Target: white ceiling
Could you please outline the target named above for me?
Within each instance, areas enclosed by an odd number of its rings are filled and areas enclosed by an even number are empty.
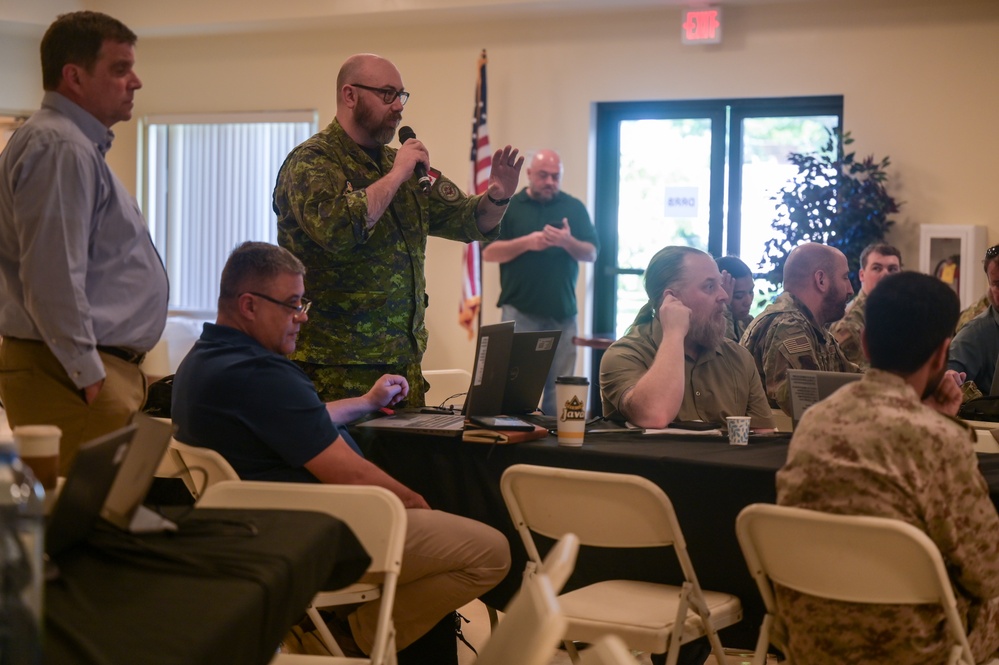
[[[373,19],[380,25],[395,25],[505,19],[543,15],[622,11],[665,6],[740,5],[816,2],[833,2],[837,0],[720,0],[713,2],[698,0],[278,0],[0,0],[0,32],[41,35],[58,14],[87,8],[104,12],[122,20],[141,37],[286,30],[308,27],[370,25]]]

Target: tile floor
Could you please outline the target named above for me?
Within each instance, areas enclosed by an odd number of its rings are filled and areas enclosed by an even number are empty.
[[[470,643],[478,649],[487,641],[490,633],[488,613],[484,604],[479,601],[475,601],[458,610],[463,615],[471,621],[463,626],[463,633]],[[749,665],[752,657],[752,653],[740,654],[730,651],[727,657],[727,662],[723,665]],[[459,665],[470,665],[474,663],[475,657],[467,647],[458,643]],[[567,653],[553,648],[553,655],[549,665],[569,665],[571,661]],[[652,665],[648,654],[640,654],[637,658],[637,662],[641,665]],[[717,660],[711,655],[704,665],[718,665]],[[776,659],[771,657],[768,663],[776,663]]]

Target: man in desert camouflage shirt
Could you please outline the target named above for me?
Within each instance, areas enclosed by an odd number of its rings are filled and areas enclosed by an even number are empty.
[[[861,335],[865,325],[865,307],[867,296],[883,276],[901,271],[901,255],[898,249],[886,243],[873,243],[864,248],[860,257],[859,279],[861,283],[861,290],[850,303],[843,318],[831,325],[830,330],[836,339],[848,360],[863,368],[868,366],[861,347]]]
[[[843,316],[846,303],[853,293],[846,257],[837,249],[815,243],[807,243],[794,248],[786,260],[784,271],[784,292],[749,325],[740,342],[753,355],[771,406],[781,408],[786,414],[792,415],[787,376],[787,369],[803,369],[859,373],[860,368],[847,360],[835,339],[825,327]]]
[[[398,70],[390,61],[370,53],[348,57],[337,77],[337,112],[332,124],[293,150],[280,170],[274,192],[279,244],[297,256],[307,267],[306,288],[313,300],[310,326],[303,329],[293,358],[312,379],[325,402],[364,393],[377,377],[387,373],[405,376],[410,386],[409,405],[423,405],[426,386],[420,366],[427,343],[425,253],[428,234],[462,242],[495,239],[510,196],[515,193],[523,160],[509,145],[493,155],[487,195],[467,197],[449,180],[431,169],[428,151],[420,140],[411,138],[397,150],[386,146],[394,137],[408,96]],[[413,169],[419,164],[428,169],[433,181],[430,193],[422,192]]]
[[[911,272],[886,277],[868,297],[868,312],[863,340],[872,369],[859,381],[851,383],[806,411],[790,443],[787,462],[777,475],[778,504],[838,514],[875,516],[902,520],[925,532],[941,552],[976,662],[984,662],[999,649],[999,519],[974,451],[975,432],[954,417],[961,402],[960,375],[946,370],[948,348],[959,311],[958,299],[948,286],[928,275]],[[892,605],[856,604],[825,600],[778,586],[779,617],[788,629],[790,654],[795,661],[817,664],[876,662],[896,665],[946,663],[951,645],[940,605]]]

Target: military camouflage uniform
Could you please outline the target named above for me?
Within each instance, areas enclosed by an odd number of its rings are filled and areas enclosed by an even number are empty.
[[[792,414],[787,379],[787,369],[804,369],[846,372],[861,372],[860,368],[846,359],[834,338],[816,323],[811,313],[799,300],[785,291],[747,327],[740,343],[750,351],[754,358],[771,406],[781,408],[787,415]]]
[[[786,464],[777,474],[778,503],[831,513],[886,517],[905,521],[926,533],[940,550],[950,573],[962,623],[970,626],[969,641],[977,662],[982,662],[999,647],[999,519],[973,449],[974,432],[965,425],[923,406],[915,390],[896,375],[873,369],[860,381],[852,383],[806,411],[791,441]],[[946,663],[950,644],[942,610],[936,605],[872,605],[829,601],[777,587],[778,614],[789,630],[790,655],[797,661],[821,665],[864,662],[902,664]]]
[[[955,332],[960,330],[972,320],[987,309],[991,303],[987,294],[978,301],[968,308],[962,311],[956,326]]]
[[[846,358],[865,370],[869,365],[862,351],[861,335],[865,326],[865,308],[867,295],[862,289],[849,304],[844,317],[830,326],[830,331],[837,341]]]
[[[726,306],[724,312],[726,323],[725,337],[739,343],[741,337],[749,323],[753,320],[753,316],[749,316],[736,322],[734,315],[730,307]]]
[[[499,227],[485,235],[477,230],[475,210],[480,197],[466,197],[449,179],[438,176],[428,196],[419,191],[416,175],[401,186],[387,210],[371,229],[366,227],[367,201],[365,188],[390,172],[397,150],[381,146],[378,165],[360,148],[336,121],[292,151],[281,168],[274,193],[274,208],[278,218],[278,241],[306,265],[305,290],[313,301],[307,324],[302,327],[293,360],[299,361],[315,383],[322,399],[328,401],[364,393],[378,376],[389,371],[410,378],[410,405],[423,405],[426,386],[419,369],[427,345],[425,255],[428,234],[464,242],[495,239]]]

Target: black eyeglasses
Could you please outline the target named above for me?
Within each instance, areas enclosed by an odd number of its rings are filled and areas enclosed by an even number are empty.
[[[403,90],[396,90],[390,87],[381,88],[377,88],[355,83],[351,86],[358,88],[381,94],[384,104],[392,104],[398,98],[404,107],[411,94]]]
[[[300,298],[300,305],[294,305],[287,303],[257,292],[246,292],[252,295],[261,298],[275,304],[292,310],[295,312],[294,316],[299,316],[306,315],[312,305],[311,301],[305,298]]]
[[[992,259],[999,255],[999,245],[995,245],[987,249],[985,256],[986,260]]]

